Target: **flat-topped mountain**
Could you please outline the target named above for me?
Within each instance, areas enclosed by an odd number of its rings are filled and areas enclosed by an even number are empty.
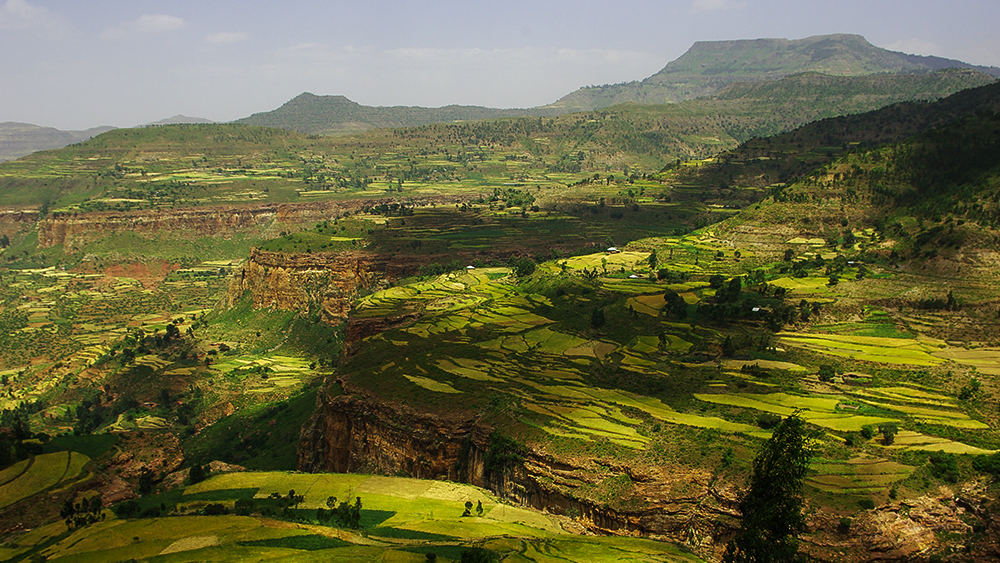
[[[713,94],[732,83],[772,80],[804,72],[817,72],[830,75],[853,76],[883,73],[907,73],[932,71],[947,68],[972,68],[994,76],[1000,76],[1000,68],[980,67],[952,59],[904,54],[876,47],[859,35],[837,34],[811,37],[797,40],[771,39],[696,42],[684,55],[668,64],[657,73],[641,81],[582,88],[545,107],[576,111],[597,109],[625,102],[645,104],[671,103]]]
[[[180,114],[167,118],[146,124],[151,126],[160,125],[185,124],[203,124],[214,123],[214,121],[206,118],[194,117],[187,116]]]

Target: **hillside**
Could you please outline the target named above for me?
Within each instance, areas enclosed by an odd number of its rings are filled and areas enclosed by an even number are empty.
[[[715,192],[721,187],[737,187],[747,189],[751,192],[793,180],[831,162],[846,152],[856,149],[899,142],[909,137],[960,119],[973,117],[981,111],[1000,111],[1000,82],[962,91],[932,103],[920,102],[902,102],[872,111],[818,120],[783,134],[752,139],[734,149],[723,152],[706,165],[681,170],[674,186],[698,195]],[[764,84],[757,88],[770,88]]]
[[[628,104],[578,114],[438,124],[333,137],[241,124],[186,124],[111,131],[88,141],[0,165],[0,520],[6,560],[347,560],[383,556],[402,561],[459,561],[463,551],[484,547],[513,561],[718,560],[741,520],[739,499],[756,455],[782,418],[796,412],[808,426],[813,452],[803,486],[808,509],[799,549],[814,559],[852,562],[945,558],[959,549],[968,561],[988,561],[996,555],[1000,376],[998,153],[1000,84],[974,70],[840,77],[806,72],[771,82],[731,84],[717,96],[665,105]],[[900,101],[919,90],[927,101]]]
[[[413,127],[433,123],[443,123],[531,115],[555,115],[561,112],[555,110],[533,109],[499,109],[476,106],[463,106],[453,105],[436,108],[409,106],[375,107],[361,105],[342,96],[317,96],[310,93],[302,93],[273,111],[258,113],[234,121],[239,123],[293,130],[307,134],[336,135],[358,133],[375,128],[398,128]]]
[[[12,160],[39,150],[54,149],[63,147],[67,145],[89,139],[114,128],[110,127],[99,127],[81,131],[63,131],[53,128],[21,123],[6,122],[0,124],[0,162],[7,160]]]
[[[875,47],[859,35],[838,34],[811,37],[799,40],[773,39],[697,42],[682,56],[666,65],[661,71],[641,81],[585,88],[576,91],[545,107],[573,111],[592,110],[627,102],[646,104],[672,103],[715,94],[731,83],[773,80],[798,73],[811,72],[840,76],[857,76],[884,73],[894,74],[932,71],[947,68],[975,69],[999,77],[1000,69],[976,66],[950,59],[909,55]]]
[[[539,185],[576,181],[593,174],[650,174],[682,161],[709,157],[749,139],[786,131],[817,119],[864,111],[906,100],[937,98],[994,81],[979,72],[950,70],[926,74],[850,77],[804,74],[766,83],[732,85],[716,97],[658,106],[628,104],[599,111],[555,117],[527,117],[427,125],[415,128],[376,130],[353,136],[326,137],[240,124],[193,124],[117,130],[72,147],[37,154],[0,166],[0,206],[44,206],[63,212],[157,209],[233,203],[301,203],[304,192],[311,201],[356,197],[366,199],[409,193],[397,182],[453,182],[470,174],[534,179]]]

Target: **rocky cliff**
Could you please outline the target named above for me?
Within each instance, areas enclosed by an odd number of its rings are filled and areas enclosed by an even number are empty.
[[[596,483],[595,473],[608,478],[608,467],[598,460],[575,462],[557,459],[546,452],[527,449],[522,463],[499,469],[489,466],[487,459],[491,443],[492,428],[480,423],[473,412],[457,413],[446,416],[422,412],[403,405],[386,404],[367,392],[350,388],[346,382],[336,381],[319,394],[316,412],[302,430],[297,469],[310,472],[330,471],[397,475],[404,474],[419,478],[461,481],[484,487],[513,502],[557,514],[574,516],[579,524],[596,533],[654,537],[680,543],[705,556],[714,558],[735,527],[735,488],[715,481],[708,472],[668,468],[648,474],[639,474],[627,467],[612,468],[611,475],[627,475],[636,486],[633,496],[641,501],[636,509],[620,510],[600,503],[575,498],[565,490]]]
[[[230,287],[229,298],[232,304],[248,292],[255,308],[272,307],[284,310],[306,310],[318,306],[323,321],[332,324],[338,324],[347,318],[353,300],[360,291],[374,287],[385,277],[386,263],[376,255],[360,252],[317,253],[311,254],[287,254],[266,252],[255,249],[234,278]]]
[[[79,213],[54,213],[38,222],[38,242],[40,247],[45,248],[61,245],[68,253],[78,250],[88,243],[110,235],[127,232],[143,235],[170,233],[180,237],[197,236],[230,237],[239,233],[248,233],[264,238],[278,235],[278,231],[316,223],[347,211],[358,211],[364,202],[337,203],[275,204],[197,207],[164,210],[160,209]]]
[[[566,527],[581,526],[592,533],[649,537],[682,545],[707,560],[718,560],[739,525],[738,486],[704,470],[673,466],[638,469],[599,459],[563,459],[541,449],[526,448],[522,462],[499,471],[487,464],[493,430],[479,421],[474,413],[432,414],[401,405],[388,404],[340,379],[319,394],[316,412],[302,430],[297,469],[309,472],[353,472],[395,475],[404,474],[420,478],[463,481],[483,487],[512,502],[566,517]],[[972,483],[958,490],[943,489],[919,498],[893,501],[874,510],[857,512],[848,530],[844,528],[841,514],[824,508],[807,507],[807,533],[802,536],[802,550],[815,560],[835,562],[902,561],[924,560],[956,541],[947,538],[968,537],[974,530],[995,535],[999,522],[993,515],[996,500],[987,497],[983,483]],[[626,510],[573,493],[610,477],[632,483]],[[979,541],[967,560],[992,561],[1000,552],[989,541]]]

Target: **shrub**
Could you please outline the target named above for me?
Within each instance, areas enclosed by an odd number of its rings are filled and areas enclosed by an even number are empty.
[[[126,519],[133,518],[139,515],[142,509],[138,503],[132,499],[114,506],[112,510],[117,517]]]
[[[959,472],[956,455],[952,453],[947,453],[943,451],[933,452],[929,457],[930,467],[930,473],[936,477],[951,483],[957,483],[959,479]]]
[[[215,516],[220,515],[224,515],[228,513],[228,511],[224,505],[217,503],[212,503],[205,506],[204,511],[205,515]]]
[[[867,510],[871,510],[875,508],[875,504],[873,500],[869,498],[863,498],[858,501],[858,506],[863,509]]]
[[[772,413],[761,413],[757,419],[757,425],[763,429],[771,429],[778,425],[782,420],[782,416]]]
[[[973,468],[978,472],[990,474],[996,477],[1000,477],[1000,453],[993,453],[995,454],[981,455],[976,456],[973,460]]]

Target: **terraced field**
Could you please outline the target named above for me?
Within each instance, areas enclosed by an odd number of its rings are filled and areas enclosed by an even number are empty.
[[[822,491],[847,494],[854,493],[878,493],[895,483],[906,479],[912,474],[915,468],[881,458],[864,456],[842,461],[816,459],[809,468],[816,473],[807,476],[806,483]]]
[[[84,466],[91,460],[86,456],[76,452],[68,452],[64,451],[30,457],[7,468],[0,472],[0,508],[7,507],[20,501],[47,491],[69,485],[79,480],[82,476]]]
[[[217,476],[177,493],[141,500],[147,505],[169,502],[177,511],[170,516],[153,519],[120,520],[112,518],[72,532],[60,522],[31,531],[0,551],[0,555],[9,558],[32,552],[57,562],[90,562],[144,559],[178,562],[262,560],[284,562],[321,561],[385,561],[417,563],[428,560],[426,553],[436,553],[438,561],[458,561],[464,548],[471,546],[484,547],[505,556],[505,561],[559,562],[569,560],[677,563],[702,561],[694,556],[663,543],[631,538],[580,536],[565,532],[558,519],[541,513],[504,504],[482,489],[460,484],[366,475],[300,475],[284,473],[237,473]],[[293,511],[308,522],[279,522],[264,516],[197,516],[208,502],[230,507],[239,499],[253,499],[256,505],[267,505],[270,493],[290,490],[303,495],[305,500]],[[326,507],[328,498],[363,499],[361,530],[336,529],[315,522],[316,509]],[[482,515],[462,517],[466,501],[483,505]]]

